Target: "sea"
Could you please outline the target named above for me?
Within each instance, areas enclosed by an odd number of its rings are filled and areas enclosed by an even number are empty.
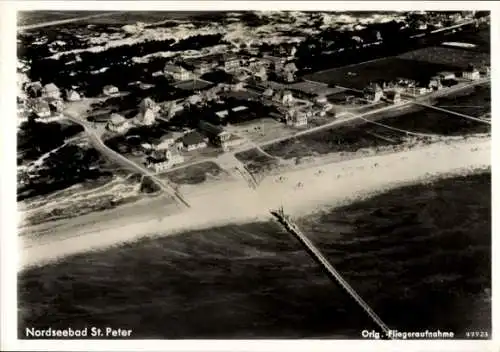
[[[360,339],[363,330],[379,329],[368,316],[339,285],[331,280],[303,249],[298,241],[275,223],[270,221],[243,225],[232,225],[142,241],[101,251],[66,258],[62,261],[22,272],[19,277],[19,338],[24,338],[25,327],[61,329],[72,328],[110,327],[133,330],[130,338],[141,339]],[[430,331],[453,332],[456,338],[465,338],[468,331],[484,332],[479,337],[491,338],[491,172],[487,171],[468,176],[454,177],[401,188],[344,207],[324,211],[297,220],[301,229],[319,248],[332,264],[389,327],[401,331]]]

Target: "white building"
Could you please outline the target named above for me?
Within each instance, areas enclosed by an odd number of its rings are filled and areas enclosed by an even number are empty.
[[[298,127],[306,126],[308,123],[308,115],[310,115],[310,113],[301,110],[291,109],[287,112],[286,117],[286,124],[291,126]]]
[[[188,151],[191,151],[204,148],[207,147],[207,143],[204,137],[199,133],[195,131],[188,133],[181,138],[182,143],[183,147],[184,148]]]
[[[103,94],[106,96],[111,96],[115,95],[119,93],[119,89],[115,86],[111,85],[107,85],[103,87]]]
[[[51,116],[51,110],[48,102],[44,100],[40,99],[37,99],[31,107],[32,112],[36,115],[37,118],[47,118]]]
[[[446,80],[455,79],[456,77],[455,73],[446,71],[442,71],[444,72],[440,72],[438,75],[441,79],[442,80]]]
[[[165,76],[169,76],[175,79],[176,80],[182,81],[189,80],[193,77],[192,73],[181,66],[170,64],[166,64],[164,71]]]
[[[122,133],[128,130],[130,126],[130,125],[126,118],[118,114],[115,113],[111,114],[110,119],[107,124],[106,127],[110,131],[118,133]]]
[[[152,155],[148,159],[147,166],[155,170],[155,172],[159,172],[170,169],[173,166],[184,162],[184,157],[178,153],[170,150],[164,151],[154,151]]]
[[[72,89],[72,90],[67,91],[66,97],[67,101],[80,101],[81,99],[81,97],[79,93]]]
[[[465,79],[472,80],[476,80],[480,79],[480,71],[473,67],[471,67],[464,71],[463,70],[462,77]]]
[[[42,92],[43,96],[56,99],[59,99],[61,95],[59,88],[54,84],[52,83],[46,84],[43,88]]]
[[[281,91],[277,92],[273,98],[273,100],[280,103],[285,106],[289,106],[293,104],[294,100],[294,98],[291,92],[287,90],[283,91]]]
[[[383,89],[377,84],[371,84],[370,86],[365,89],[364,94],[365,99],[372,103],[375,103],[379,101],[383,96]]]
[[[175,142],[175,139],[173,138],[173,134],[168,134],[162,138],[160,142],[155,147],[156,150],[166,150],[170,148]]]

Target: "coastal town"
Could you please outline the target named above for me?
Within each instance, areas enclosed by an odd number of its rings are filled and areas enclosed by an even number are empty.
[[[490,13],[486,11],[322,12],[293,11],[248,11],[192,14],[130,13],[114,12],[75,19],[55,18],[46,25],[23,22],[18,26],[17,91],[17,200],[21,218],[19,225],[22,253],[21,268],[26,270],[68,257],[137,241],[148,236],[163,236],[235,223],[267,221],[274,215],[287,231],[295,233],[320,264],[327,261],[291,219],[363,198],[398,185],[431,179],[437,175],[489,168],[491,133],[491,84]],[[356,297],[356,293],[332,267],[328,274]],[[383,329],[388,329],[360,297],[364,309]],[[250,251],[240,258],[253,257]]]

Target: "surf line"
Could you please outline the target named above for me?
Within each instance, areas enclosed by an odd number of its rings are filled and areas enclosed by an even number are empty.
[[[279,210],[270,210],[271,213],[286,230],[290,233],[304,246],[306,250],[321,267],[326,271],[330,278],[331,278],[338,282],[347,292],[363,309],[380,328],[384,332],[386,336],[392,339],[392,335],[389,328],[381,319],[341,275],[328,261],[320,251],[287,215],[285,215],[282,206]]]

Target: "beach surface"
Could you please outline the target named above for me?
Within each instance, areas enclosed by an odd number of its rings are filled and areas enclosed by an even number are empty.
[[[491,138],[468,137],[462,140],[443,141],[430,145],[423,145],[395,153],[351,160],[287,172],[279,176],[266,177],[256,190],[251,189],[243,182],[235,181],[213,186],[202,186],[189,189],[184,193],[192,208],[186,210],[172,209],[171,205],[163,207],[158,199],[150,202],[140,202],[109,211],[90,214],[71,219],[57,221],[23,229],[20,234],[21,253],[19,258],[20,270],[31,266],[44,264],[65,256],[99,249],[134,241],[147,236],[169,235],[188,230],[201,229],[233,223],[247,223],[271,219],[270,210],[281,206],[292,216],[303,216],[327,208],[334,208],[397,187],[422,181],[443,175],[464,174],[489,167],[490,163]]]

